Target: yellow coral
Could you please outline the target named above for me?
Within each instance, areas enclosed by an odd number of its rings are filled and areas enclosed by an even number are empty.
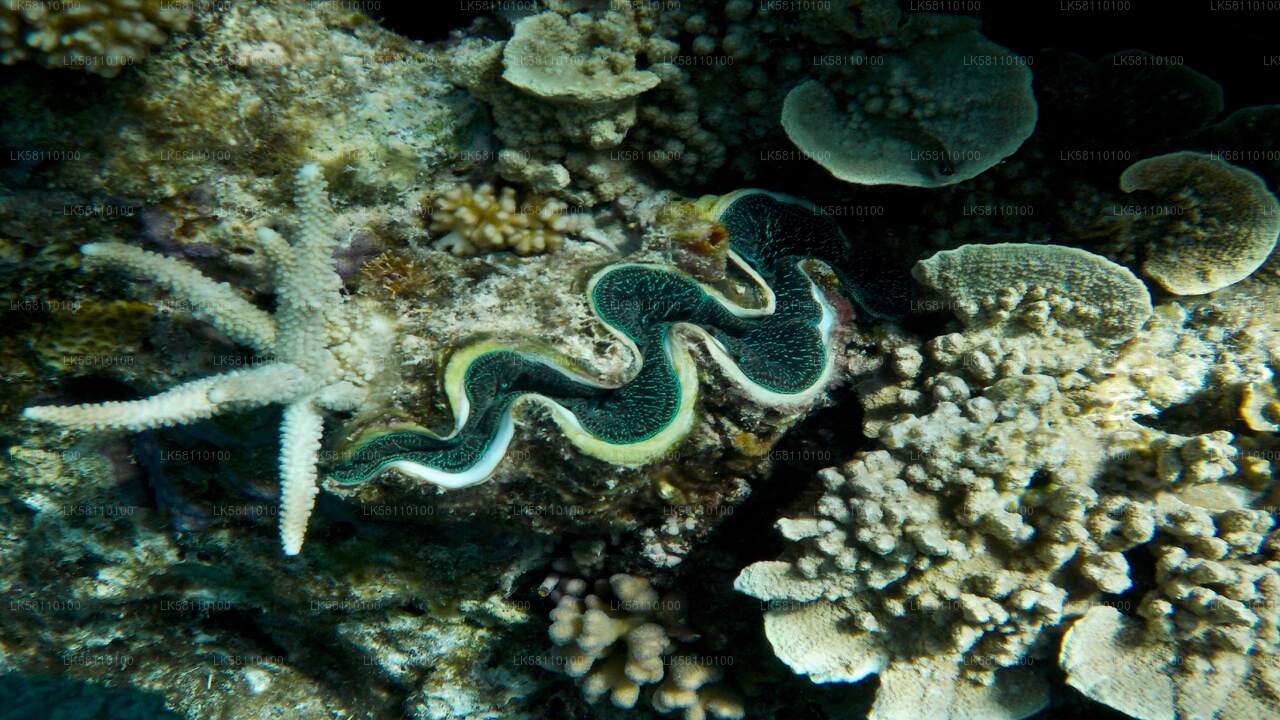
[[[150,48],[165,41],[167,31],[185,31],[191,14],[190,5],[159,0],[79,0],[75,2],[37,2],[33,0],[0,0],[0,62],[6,65],[32,58],[47,67],[78,67],[109,78],[117,75],[121,68],[146,56]]]
[[[485,183],[476,188],[467,183],[454,188],[435,200],[430,229],[434,232],[448,232],[437,244],[458,256],[470,256],[507,249],[524,256],[554,251],[562,246],[569,223],[562,215],[568,206],[560,200],[532,196],[519,203],[514,189],[507,186],[496,192],[492,185]]]
[[[1240,411],[1241,417],[1250,429],[1262,432],[1275,432],[1280,430],[1280,402],[1274,381],[1267,380],[1250,384],[1244,387]]]

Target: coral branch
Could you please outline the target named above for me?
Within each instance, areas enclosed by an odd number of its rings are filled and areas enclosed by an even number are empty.
[[[301,550],[309,518],[314,506],[317,489],[317,466],[323,428],[322,416],[308,399],[290,404],[285,409],[281,433],[280,476],[281,480],[280,501],[280,532],[284,552],[288,555],[297,555]]]
[[[240,296],[226,283],[218,283],[193,268],[173,259],[117,242],[85,244],[81,249],[88,262],[116,268],[149,279],[176,296],[189,301],[193,315],[219,329],[234,341],[264,353],[275,344],[276,328],[271,316]]]

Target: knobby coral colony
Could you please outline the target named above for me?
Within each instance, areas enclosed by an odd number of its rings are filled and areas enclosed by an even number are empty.
[[[502,460],[513,434],[516,407],[530,401],[544,405],[570,442],[589,455],[620,465],[640,465],[670,450],[692,427],[698,383],[688,344],[700,338],[717,364],[758,403],[773,405],[801,404],[821,393],[832,373],[835,312],[806,266],[816,257],[830,262],[852,297],[874,316],[890,317],[894,303],[869,281],[844,275],[852,249],[836,225],[802,200],[756,189],[700,200],[696,208],[728,229],[732,261],[758,288],[764,304],[749,308],[671,268],[626,262],[602,269],[588,285],[589,300],[595,313],[641,361],[633,379],[618,387],[603,386],[576,372],[570,360],[523,344],[506,346],[484,339],[457,350],[446,365],[444,387],[455,415],[455,431],[442,437],[420,428],[384,430],[360,439],[348,460],[331,474],[340,483],[360,483],[390,468],[449,489],[485,482]],[[262,228],[257,235],[275,270],[279,306],[273,317],[181,262],[114,242],[84,246],[86,258],[145,276],[190,301],[197,316],[276,362],[190,382],[145,400],[65,407],[28,407],[25,417],[73,428],[138,430],[194,422],[227,410],[285,403],[280,459],[282,544],[286,555],[299,553],[314,500],[324,410],[351,411],[367,400],[390,345],[391,324],[372,309],[345,298],[332,264],[335,242],[325,225],[329,207],[317,165],[306,166],[298,173],[298,240],[292,247],[273,231]]]
[[[573,370],[569,360],[528,347],[509,347],[482,341],[452,355],[445,372],[446,391],[455,413],[455,430],[446,437],[421,429],[381,431],[359,441],[351,459],[332,474],[339,483],[360,483],[390,468],[450,489],[483,482],[499,464],[513,435],[515,408],[526,402],[543,404],[568,440],[588,455],[619,465],[640,465],[670,450],[691,428],[698,384],[688,342],[702,338],[713,360],[757,403],[772,405],[802,404],[820,393],[832,374],[833,360],[830,342],[836,312],[804,266],[815,256],[842,266],[850,254],[849,242],[835,224],[802,200],[758,190],[743,190],[718,198],[706,198],[696,207],[725,227],[730,235],[730,260],[756,284],[766,303],[760,307],[744,307],[672,268],[631,262],[609,266],[594,276],[588,286],[589,302],[599,318],[641,361],[632,380],[615,388],[592,382]],[[869,285],[841,276],[843,284],[868,311],[881,316],[892,313],[892,304],[876,301]]]

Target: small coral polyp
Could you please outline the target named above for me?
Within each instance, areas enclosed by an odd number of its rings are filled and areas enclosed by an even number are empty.
[[[514,415],[521,404],[542,404],[567,439],[582,452],[617,465],[640,466],[671,450],[692,428],[699,380],[689,347],[699,341],[724,372],[753,400],[764,405],[795,406],[811,402],[824,390],[833,372],[831,337],[836,322],[835,311],[807,268],[810,253],[825,247],[848,253],[848,242],[832,221],[815,213],[803,201],[763,191],[749,190],[700,202],[700,209],[730,232],[730,261],[757,284],[765,306],[756,308],[737,305],[715,289],[665,266],[630,263],[612,265],[597,273],[588,286],[589,301],[597,316],[641,361],[631,381],[617,387],[604,386],[575,371],[570,360],[525,346],[513,346],[487,341],[462,348],[448,360],[444,385],[455,415],[454,432],[444,437],[419,428],[372,431],[356,441],[351,460],[332,474],[341,483],[360,483],[390,468],[449,489],[486,481],[499,464],[514,434]]]
[[[529,197],[522,203],[517,202],[515,190],[509,186],[496,191],[492,185],[483,184],[478,187],[464,184],[450,190],[435,201],[430,228],[434,232],[447,232],[437,243],[437,247],[458,256],[472,256],[495,251],[510,250],[522,256],[553,252],[561,247],[571,224],[562,214],[569,208],[564,202],[553,198]]]

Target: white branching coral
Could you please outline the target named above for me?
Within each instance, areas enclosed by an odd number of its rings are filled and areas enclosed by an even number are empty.
[[[280,452],[280,531],[284,553],[294,555],[300,551],[317,490],[317,470],[323,425],[322,411],[351,411],[367,400],[391,342],[392,323],[357,301],[344,297],[332,256],[338,241],[329,230],[330,210],[324,181],[316,164],[306,165],[297,173],[297,223],[292,245],[272,229],[259,228],[256,235],[272,267],[277,291],[277,307],[274,316],[254,306],[225,283],[218,283],[179,261],[119,243],[96,243],[82,247],[88,266],[116,268],[150,280],[191,304],[193,314],[270,361],[248,370],[235,371],[196,380],[143,400],[71,406],[41,406],[26,408],[24,417],[73,429],[133,431],[192,423],[224,412],[277,404],[285,405]]]

